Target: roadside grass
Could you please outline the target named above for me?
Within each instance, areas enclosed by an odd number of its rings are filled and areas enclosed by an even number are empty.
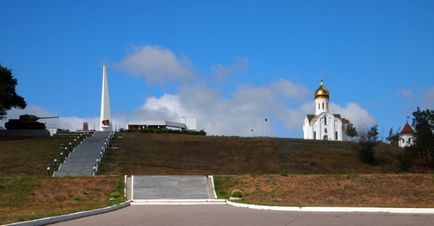
[[[286,176],[276,175],[252,175],[214,176],[216,192],[219,198],[223,198],[227,199],[233,189],[240,189],[244,194],[244,198],[241,202],[253,204],[283,206],[334,206],[357,207],[393,207],[434,208],[434,174],[342,174],[338,175],[328,174],[326,175],[290,175]]]
[[[99,208],[123,202],[124,200],[123,177],[117,176],[99,176],[97,177],[65,177],[61,178],[39,177],[0,177],[0,224],[3,224],[40,218],[65,214],[74,212]]]
[[[229,199],[230,195],[232,190],[229,190],[233,187],[234,181],[232,181],[233,178],[236,179],[232,176],[214,176],[214,186],[216,194],[219,199]]]
[[[17,138],[0,137],[0,176],[46,176],[47,172],[46,167],[52,162],[54,158],[58,158],[59,154],[59,145],[66,142],[69,138],[67,137],[54,136],[52,137]]]
[[[398,165],[398,157],[402,149],[386,144],[378,144],[375,148],[375,157],[378,163],[373,166],[362,163],[359,159],[358,152],[359,144],[352,142],[337,142],[261,137],[250,138],[244,137],[231,137],[199,136],[168,134],[148,134],[130,132],[132,133],[119,133],[112,142],[119,144],[120,149],[108,151],[102,161],[99,174],[113,175],[136,174],[144,175],[173,174],[220,175],[265,174],[310,174],[393,173],[400,172]],[[433,169],[427,169],[416,165],[412,168],[412,172],[433,172]],[[120,134],[123,138],[119,139]]]

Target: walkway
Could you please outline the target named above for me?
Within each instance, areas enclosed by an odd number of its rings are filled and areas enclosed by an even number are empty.
[[[434,215],[398,214],[368,213],[309,213],[295,212],[255,210],[243,208],[239,208],[223,205],[203,205],[181,206],[155,205],[157,206],[132,206],[109,213],[74,220],[55,224],[59,226],[80,225],[80,226],[101,225],[111,226],[124,225],[134,226],[149,225],[182,225],[197,226],[201,225],[222,226],[227,226],[234,225],[241,226],[264,225],[319,226],[351,225],[358,226],[431,226],[434,221]]]
[[[106,141],[110,136],[112,132],[108,131],[99,131],[94,133],[94,135],[88,138],[81,144],[74,149],[74,150],[66,160],[61,166],[59,170],[53,176],[94,176],[94,165],[96,167],[97,159],[101,157],[100,153],[101,149]]]

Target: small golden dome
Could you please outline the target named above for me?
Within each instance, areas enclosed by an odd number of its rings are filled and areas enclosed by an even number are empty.
[[[321,97],[329,98],[329,92],[325,87],[323,84],[323,82],[321,79],[320,86],[315,92],[315,99]]]

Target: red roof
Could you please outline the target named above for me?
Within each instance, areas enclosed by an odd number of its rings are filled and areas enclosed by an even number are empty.
[[[401,134],[413,134],[415,133],[413,129],[408,123],[407,121],[404,127],[401,132]]]

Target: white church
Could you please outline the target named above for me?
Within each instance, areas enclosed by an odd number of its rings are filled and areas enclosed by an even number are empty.
[[[398,142],[398,146],[402,148],[408,147],[414,145],[415,137],[415,131],[410,125],[407,121],[400,134]]]
[[[340,114],[333,114],[329,112],[329,102],[330,96],[329,92],[324,85],[322,79],[319,88],[315,92],[315,114],[310,114],[306,115],[304,122],[303,129],[304,135],[304,139],[339,141],[343,141],[343,125]]]

